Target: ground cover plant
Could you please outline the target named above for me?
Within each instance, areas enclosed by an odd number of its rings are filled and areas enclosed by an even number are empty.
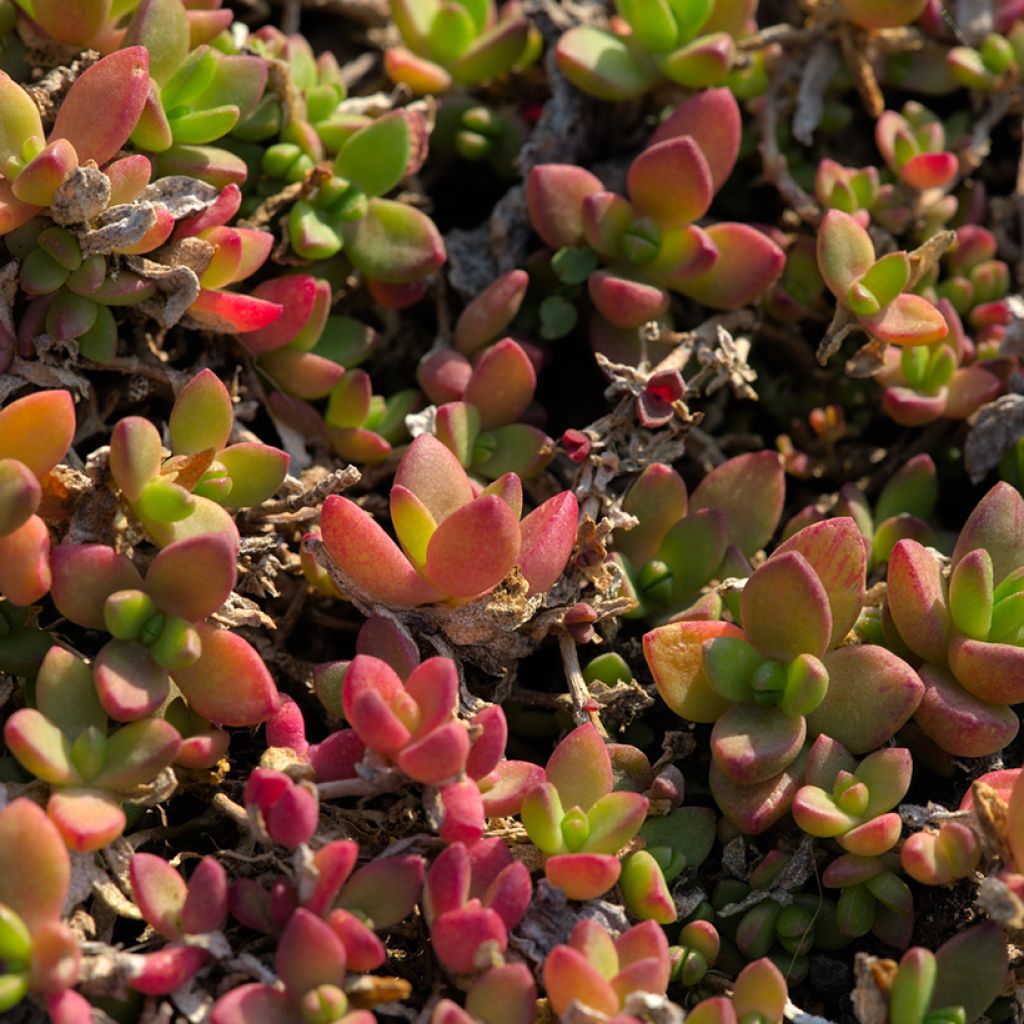
[[[82,0],[0,0],[0,1019],[7,1024],[782,1024],[1001,1024],[1024,1019],[1024,495],[1024,5],[1016,0]]]

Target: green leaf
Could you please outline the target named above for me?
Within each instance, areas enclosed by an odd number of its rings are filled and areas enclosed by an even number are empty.
[[[381,118],[351,137],[344,145],[338,155],[335,164],[336,172],[369,196],[383,195],[395,188],[406,172],[412,150],[412,129],[406,118],[399,112]]]
[[[574,306],[562,296],[552,295],[544,299],[540,305],[539,312],[541,323],[541,336],[546,340],[555,340],[564,336],[572,330],[577,320],[577,312]]]
[[[638,44],[644,49],[654,53],[661,53],[671,50],[680,43],[678,28],[672,8],[665,0],[617,0],[616,5],[620,14],[630,27]]]
[[[567,285],[573,285],[582,284],[599,265],[599,260],[596,254],[591,249],[584,247],[566,246],[561,249],[552,257],[551,266],[561,281]]]

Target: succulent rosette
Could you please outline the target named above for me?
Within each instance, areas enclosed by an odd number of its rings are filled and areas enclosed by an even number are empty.
[[[713,722],[711,786],[720,807],[744,832],[761,832],[788,810],[802,777],[805,739],[825,732],[856,754],[875,750],[909,719],[923,698],[924,686],[908,663],[876,644],[843,644],[864,604],[866,555],[862,536],[851,518],[841,517],[805,527],[786,540],[745,582],[739,601],[739,626],[716,620],[674,622],[647,633],[644,639],[645,654],[663,699],[679,716],[701,722]]]
[[[1006,483],[998,483],[985,495],[968,518],[955,543],[948,582],[932,553],[913,540],[903,540],[893,549],[888,574],[887,611],[891,635],[924,662],[918,670],[926,691],[914,718],[923,731],[943,749],[958,756],[982,756],[1000,749],[1016,735],[1020,724],[1010,706],[1024,700],[1020,681],[1024,655],[1020,646],[1017,590],[1024,560],[1020,526],[1024,521],[1024,498]]]
[[[628,198],[607,190],[597,177],[580,167],[544,163],[533,168],[527,180],[527,202],[531,222],[543,242],[556,253],[573,250],[589,253],[593,269],[583,275],[594,308],[609,325],[632,329],[666,314],[674,292],[719,310],[747,305],[771,286],[783,270],[784,254],[767,235],[743,223],[717,223],[703,228],[694,223],[707,214],[715,194],[730,176],[740,149],[740,113],[735,99],[728,89],[713,89],[683,101],[657,129],[649,143],[630,166],[627,182]]]
[[[519,478],[510,471],[482,490],[476,488],[452,452],[430,434],[418,436],[400,462],[391,493],[391,513],[400,548],[371,517],[350,499],[332,496],[325,502],[321,517],[325,548],[342,578],[376,603],[406,608],[453,599],[466,600],[488,593],[517,565],[532,594],[546,591],[562,573],[576,538],[577,501],[568,491],[552,497],[521,520],[522,488]]]

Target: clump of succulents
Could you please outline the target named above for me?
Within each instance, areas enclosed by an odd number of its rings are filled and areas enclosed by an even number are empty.
[[[368,1024],[400,1016],[438,1024],[596,1023],[780,1024],[805,1012],[839,1020],[850,1002],[864,1024],[966,1024],[1010,1019],[1012,947],[1024,929],[1024,780],[1016,759],[1024,643],[1024,522],[1017,168],[1024,1],[1003,0],[956,26],[938,0],[836,0],[774,26],[755,0],[617,0],[611,7],[416,0],[335,9],[287,3],[273,25],[258,6],[200,0],[0,0],[0,1017],[74,1024],[183,1016],[216,1024]]]

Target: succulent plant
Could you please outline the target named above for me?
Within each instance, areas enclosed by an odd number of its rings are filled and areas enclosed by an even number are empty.
[[[622,868],[616,854],[637,834],[646,816],[649,801],[639,793],[612,790],[612,759],[594,725],[581,725],[565,737],[552,754],[545,768],[545,779],[526,793],[521,810],[521,818],[533,843],[545,854],[545,874],[549,882],[560,887],[570,899],[590,899],[602,895],[615,884]]]
[[[864,857],[878,856],[893,848],[899,840],[902,829],[901,817],[893,810],[905,795],[909,787],[913,764],[910,750],[892,747],[875,751],[858,763],[841,745],[826,735],[819,735],[810,751],[805,769],[805,783],[793,797],[792,814],[797,825],[807,833],[822,838],[833,838],[848,852]]]
[[[718,804],[743,832],[760,833],[787,811],[800,782],[805,738],[825,733],[858,754],[876,749],[909,719],[921,701],[925,687],[910,666],[882,646],[841,643],[859,617],[864,601],[866,555],[862,537],[853,520],[844,516],[808,526],[792,535],[746,580],[738,602],[741,627],[717,620],[674,622],[651,631],[644,638],[645,655],[663,700],[682,718],[713,723],[711,785]],[[793,603],[785,616],[778,615],[781,600]]]
[[[920,296],[904,291],[912,281],[909,256],[904,252],[894,252],[877,259],[871,237],[855,218],[839,209],[832,209],[825,214],[818,231],[818,265],[826,284],[838,301],[871,337],[893,345],[906,346],[928,345],[945,338],[949,331],[946,321],[935,306]]]
[[[944,188],[950,184],[957,170],[957,160],[954,154],[944,150],[945,134],[941,123],[933,113],[919,103],[910,101],[903,106],[902,113],[886,110],[876,122],[875,137],[878,148],[890,169],[903,184],[918,190]]]
[[[60,919],[71,880],[71,864],[60,834],[45,813],[28,798],[15,798],[0,811],[0,1011],[6,1014],[30,992],[45,996],[47,1007],[54,1018],[76,1022],[88,1020],[92,1013],[88,1000],[71,990],[78,980],[80,953],[77,939]],[[24,856],[30,848],[33,856]]]
[[[98,850],[121,835],[126,823],[122,801],[147,799],[159,790],[152,785],[177,755],[182,740],[176,730],[161,718],[136,716],[129,723],[112,731],[100,697],[97,670],[61,647],[52,647],[42,662],[36,682],[36,707],[21,708],[8,718],[4,727],[4,742],[23,767],[52,787],[46,811],[69,848],[80,851]]]
[[[363,509],[347,498],[332,496],[325,502],[321,516],[324,545],[342,577],[375,602],[396,607],[410,607],[452,599],[469,599],[489,592],[517,565],[532,593],[545,592],[561,574],[575,542],[577,502],[568,491],[554,496],[521,520],[521,483],[516,475],[509,472],[478,493],[454,455],[437,439],[424,433],[413,442],[399,464],[391,494],[392,520],[402,548],[395,544]]]
[[[683,294],[713,308],[732,309],[749,303],[772,285],[783,269],[784,253],[764,234],[745,224],[719,223],[704,229],[693,223],[706,214],[712,200],[731,173],[739,152],[740,116],[736,100],[727,89],[713,89],[683,101],[659,127],[648,144],[630,166],[627,183],[629,199],[607,190],[597,177],[582,168],[553,164],[536,165],[527,179],[527,203],[531,222],[544,243],[555,252],[553,266],[581,281],[586,280],[589,296],[601,318],[617,328],[635,328],[666,313],[672,293]]]
[[[212,959],[210,951],[184,941],[186,937],[220,931],[224,926],[228,913],[228,879],[225,870],[215,858],[207,856],[200,861],[186,882],[179,873],[160,857],[145,853],[135,853],[129,862],[129,876],[134,897],[146,923],[170,943],[159,950],[144,954],[144,964],[128,983],[137,991],[150,995],[165,995],[179,988]]]
[[[529,871],[521,862],[515,861],[501,838],[481,839],[467,848],[462,842],[451,843],[434,861],[427,874],[424,887],[424,912],[430,929],[432,949],[445,968],[457,975],[471,975],[500,961],[507,947],[507,933],[519,923],[528,908],[532,893]]]
[[[616,0],[617,15],[609,31],[590,25],[575,26],[561,36],[556,53],[559,69],[578,89],[604,100],[623,101],[642,95],[664,78],[686,89],[703,89],[722,84],[732,68],[737,53],[734,37],[750,34],[757,3],[711,0],[688,6],[673,5],[662,0]]]
[[[90,209],[79,209],[75,198],[66,182],[78,180],[75,175],[92,176],[85,166],[90,160],[100,167],[109,164],[130,136],[142,114],[149,90],[149,54],[143,46],[132,46],[108,55],[83,73],[68,92],[47,139],[44,133],[39,111],[28,93],[5,73],[0,72],[0,95],[4,108],[0,146],[0,235],[7,233],[53,205],[62,221],[71,224],[90,219],[106,207],[112,193],[109,178],[94,191]],[[95,110],[107,108],[115,115],[98,121]]]
[[[950,329],[945,338],[930,344],[899,348],[891,345],[883,354],[883,367],[874,377],[883,387],[882,406],[894,421],[904,426],[916,426],[933,421],[941,416],[953,419],[967,419],[983,405],[995,399],[1003,388],[1002,380],[982,363],[969,363],[972,345],[966,337],[959,316],[948,299],[943,298],[936,305]]]
[[[613,534],[615,548],[622,558],[638,605],[635,615],[645,615],[655,611],[675,613],[693,602],[712,579],[750,574],[748,560],[769,542],[781,515],[785,486],[780,460],[767,451],[737,456],[713,469],[690,495],[680,475],[664,464],[652,463],[637,477],[623,499],[622,510],[638,519],[636,527],[620,529]]]
[[[50,535],[45,522],[36,512],[42,499],[47,477],[66,455],[75,433],[75,416],[73,400],[67,392],[52,390],[27,395],[0,409],[0,593],[15,605],[29,605],[43,597],[50,589],[52,578],[49,561]]]
[[[924,662],[918,670],[926,690],[914,718],[923,731],[943,749],[960,756],[978,756],[999,749],[1018,732],[1017,716],[1007,707],[1021,699],[1016,686],[1016,628],[1014,590],[1022,558],[1014,531],[1024,512],[1021,495],[1006,483],[998,483],[980,501],[960,532],[953,555],[948,583],[933,555],[912,539],[898,542],[889,562],[887,610],[894,636]]]
[[[595,919],[583,919],[575,926],[567,944],[554,946],[544,961],[543,982],[552,1009],[560,1019],[565,1019],[573,1003],[580,1003],[592,1010],[614,1018],[621,1012],[631,992],[640,991],[663,995],[667,987],[671,970],[667,941],[661,928],[653,921],[642,922],[614,938]]]
[[[139,521],[161,546],[215,532],[237,546],[238,534],[229,511],[256,505],[272,496],[284,480],[291,459],[284,451],[254,440],[228,444],[234,425],[233,405],[227,389],[211,370],[200,371],[178,394],[169,419],[170,457],[165,458],[159,431],[148,420],[134,415],[118,421],[111,436],[110,460],[111,474]]]

